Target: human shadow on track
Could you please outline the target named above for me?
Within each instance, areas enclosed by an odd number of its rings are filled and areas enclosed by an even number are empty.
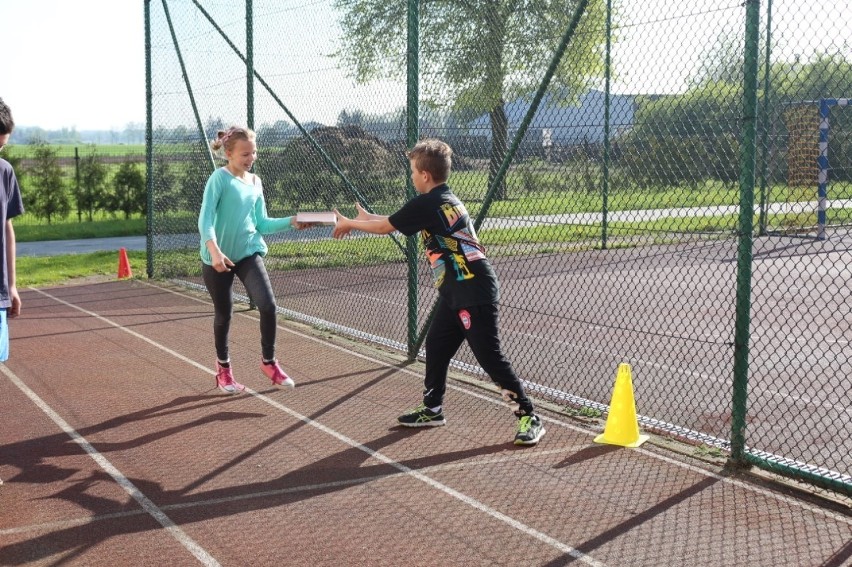
[[[557,469],[562,468],[596,458],[620,450],[620,447],[612,445],[593,445],[571,454],[562,461],[552,467]]]
[[[379,462],[365,467],[365,462],[374,459],[374,453],[410,436],[424,434],[423,430],[395,428],[378,438],[350,447],[270,480],[197,492],[188,497],[187,493],[210,479],[211,475],[207,474],[189,486],[172,491],[164,490],[160,484],[143,478],[128,478],[138,490],[159,507],[179,526],[191,526],[203,521],[285,506],[347,489],[355,485],[378,481],[395,476],[408,474],[412,470],[440,465],[505,451],[508,445],[502,443],[390,463]],[[101,471],[93,471],[87,478],[64,484],[63,489],[50,497],[68,500],[90,511],[95,517],[78,525],[62,527],[23,541],[7,545],[0,549],[0,565],[21,565],[54,557],[67,559],[69,553],[80,556],[111,538],[150,531],[159,527],[131,500],[120,502],[93,495],[88,492],[102,482],[110,482],[112,477]],[[116,521],[116,511],[125,513],[127,521]],[[288,428],[288,433],[306,424]]]
[[[3,464],[19,469],[19,473],[5,480],[10,481],[44,483],[54,482],[70,477],[77,472],[72,469],[63,469],[42,462],[47,458],[82,454],[80,447],[67,434],[61,432],[48,436],[2,445]],[[201,395],[197,396],[182,396],[160,405],[116,417],[95,425],[75,430],[80,436],[85,437],[134,423],[200,409],[207,407],[214,408],[234,402],[236,398],[219,396],[213,397]],[[97,449],[103,453],[131,449],[162,438],[177,432],[179,428],[171,428],[163,431],[120,443],[97,443]],[[184,432],[190,427],[203,425],[213,422],[239,420],[249,418],[265,417],[265,414],[242,412],[219,411],[194,421],[182,424],[179,431]]]
[[[820,565],[819,567],[841,567],[845,565],[849,565],[848,561],[852,556],[852,541],[850,541],[833,555]]]
[[[187,492],[209,481],[225,471],[240,463],[298,430],[309,425],[309,422],[301,420],[261,443],[242,453],[203,476],[193,483],[186,487]],[[343,396],[331,402],[324,407],[306,417],[310,420],[315,420],[361,392],[368,390],[398,372],[397,366],[387,370],[373,379],[363,383],[355,389],[348,392]]]

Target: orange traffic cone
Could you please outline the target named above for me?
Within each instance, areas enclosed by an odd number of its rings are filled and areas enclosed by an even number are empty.
[[[617,376],[605,427],[604,433],[596,437],[594,441],[598,443],[617,445],[625,447],[638,447],[648,439],[648,435],[640,435],[632,383],[631,368],[629,364],[623,363],[618,366]]]
[[[119,251],[118,279],[127,278],[131,278],[133,277],[131,268],[127,254],[126,248],[121,247]]]

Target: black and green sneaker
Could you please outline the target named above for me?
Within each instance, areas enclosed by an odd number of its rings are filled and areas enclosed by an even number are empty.
[[[421,404],[398,418],[398,423],[403,426],[408,427],[433,427],[446,425],[446,421],[441,410],[434,412],[421,403]]]
[[[514,445],[536,445],[545,432],[541,419],[537,416],[533,415],[523,415],[519,417],[517,432],[514,441]]]

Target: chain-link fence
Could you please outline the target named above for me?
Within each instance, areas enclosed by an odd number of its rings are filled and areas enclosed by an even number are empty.
[[[451,187],[465,201],[500,278],[503,345],[532,393],[575,412],[606,412],[617,364],[631,362],[642,427],[729,452],[734,463],[751,463],[847,493],[852,485],[850,244],[849,132],[850,36],[842,4],[814,6],[801,0],[715,0],[694,4],[665,0],[623,1],[426,3],[380,0],[248,0],[245,4],[176,0],[146,1],[149,49],[149,274],[196,284],[201,280],[196,221],[204,184],[216,165],[206,142],[224,125],[250,125],[258,133],[257,173],[263,178],[270,215],[335,208],[351,213],[356,200],[377,213],[392,214],[411,194],[404,150],[420,137],[441,137],[455,150]],[[281,311],[294,318],[413,353],[419,352],[436,296],[414,242],[397,235],[332,240],[320,229],[271,237],[267,261]],[[470,352],[462,348],[456,367],[482,377]]]

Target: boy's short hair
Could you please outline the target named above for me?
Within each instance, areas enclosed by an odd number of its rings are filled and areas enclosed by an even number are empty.
[[[452,165],[452,150],[450,146],[441,140],[435,139],[425,139],[417,142],[411,150],[407,153],[407,157],[412,160],[415,166],[418,170],[430,173],[434,181],[439,182],[445,182],[449,177]]]
[[[15,126],[11,111],[0,97],[0,135],[12,134]]]

